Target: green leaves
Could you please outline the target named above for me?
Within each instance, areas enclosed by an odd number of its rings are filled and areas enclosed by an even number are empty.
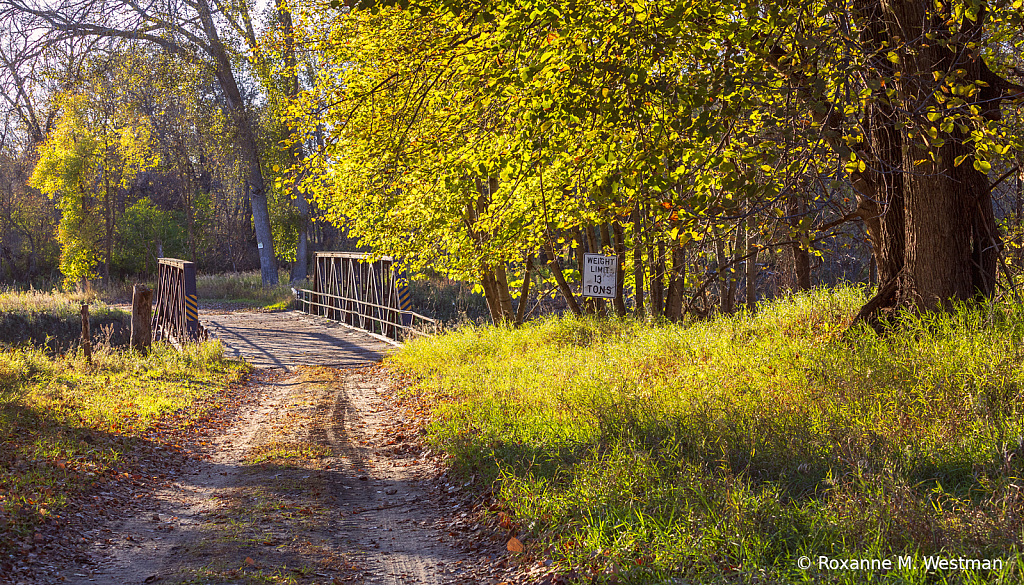
[[[64,113],[39,149],[39,160],[28,183],[58,201],[61,217],[57,238],[61,246],[60,270],[70,282],[95,277],[104,241],[111,236],[103,231],[105,227],[113,228],[113,215],[120,191],[128,188],[138,174],[156,166],[159,162],[148,120],[142,113],[130,107],[110,108],[106,100],[113,100],[101,82],[94,87],[77,93],[65,93],[54,97]]]
[[[871,154],[870,115],[879,108],[915,112],[914,116],[895,116],[894,130],[905,136],[916,160],[936,162],[935,151],[953,142],[967,144],[972,153],[958,153],[957,166],[972,156],[979,171],[1004,152],[1013,139],[1001,136],[978,106],[984,84],[959,70],[923,72],[920,95],[908,96],[902,76],[920,40],[865,42],[870,23],[840,5],[732,4],[700,0],[684,3],[650,0],[619,2],[531,0],[525,3],[431,0],[407,5],[384,2],[376,13],[360,9],[324,17],[311,4],[305,43],[326,49],[316,55],[326,72],[295,110],[308,141],[318,141],[321,128],[331,128],[323,152],[308,160],[307,189],[368,246],[453,275],[471,277],[482,265],[519,260],[554,231],[621,219],[621,210],[671,200],[673,209],[658,209],[657,237],[676,239],[751,205],[772,208],[781,193],[822,183],[850,184],[836,177],[837,160],[848,175],[877,168]],[[927,43],[951,42],[946,31],[935,30]],[[979,5],[971,0],[960,12],[968,21]],[[1017,18],[1004,10],[999,18]]]

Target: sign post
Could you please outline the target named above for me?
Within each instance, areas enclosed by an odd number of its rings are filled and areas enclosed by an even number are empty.
[[[591,297],[611,299],[615,298],[617,271],[617,257],[598,254],[584,253],[583,280],[582,293],[583,297]]]

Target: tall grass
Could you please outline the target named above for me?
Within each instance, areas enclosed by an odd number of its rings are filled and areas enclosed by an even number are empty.
[[[756,316],[744,313],[686,326],[571,318],[550,319],[521,328],[466,328],[440,337],[411,342],[390,362],[420,380],[414,390],[437,400],[431,438],[454,455],[463,471],[491,481],[528,536],[529,554],[544,556],[599,582],[758,582],[1015,583],[1024,579],[1018,554],[1024,532],[1024,421],[1022,417],[1024,306],[1006,306],[902,317],[886,337],[858,327],[842,335],[865,296],[859,290],[847,288],[803,295],[761,306]],[[934,555],[1002,561],[996,570],[929,570],[924,559]],[[891,570],[834,570],[817,564],[822,555],[834,559],[890,559]],[[798,566],[801,555],[813,560],[807,571]],[[909,567],[897,565],[900,556],[914,557]]]
[[[259,271],[216,273],[197,272],[197,292],[200,302],[213,301],[245,307],[279,308],[288,304],[292,299],[289,283],[289,271],[279,270],[278,284],[264,290]],[[143,284],[153,290],[157,287],[155,275],[151,275],[123,280],[99,281],[92,283],[87,292],[73,291],[58,293],[44,293],[29,291],[28,295],[50,296],[67,299],[71,303],[83,301],[95,302],[100,301],[111,304],[131,304],[133,294],[133,287],[136,283]],[[26,307],[33,301],[15,297],[9,305],[16,307]]]
[[[269,310],[286,308],[293,299],[288,279],[290,274],[284,270],[280,272],[276,287],[263,288],[260,272],[256,271],[239,273],[205,274],[197,275],[197,291],[200,301],[217,301],[247,306],[258,306]]]
[[[490,314],[483,296],[473,292],[470,284],[436,275],[429,275],[426,279],[412,280],[409,284],[409,298],[413,310],[431,318],[441,321],[450,327],[466,322],[479,323],[490,319]]]
[[[46,292],[33,290],[19,291],[5,289],[0,291],[0,347],[27,343],[32,345],[44,347],[51,351],[68,349],[81,335],[80,307],[83,302],[89,304],[91,333],[98,342],[119,345],[126,343],[130,329],[130,315],[99,300],[95,293]]]

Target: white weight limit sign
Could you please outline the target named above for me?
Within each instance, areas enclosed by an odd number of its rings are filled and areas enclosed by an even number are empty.
[[[584,253],[583,279],[582,296],[587,297],[606,298],[611,299],[615,297],[617,273],[617,257],[597,254]]]

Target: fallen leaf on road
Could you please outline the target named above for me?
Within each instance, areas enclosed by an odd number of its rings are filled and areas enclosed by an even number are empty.
[[[521,553],[525,552],[525,547],[521,541],[514,537],[512,537],[507,544],[507,548],[510,552]]]

